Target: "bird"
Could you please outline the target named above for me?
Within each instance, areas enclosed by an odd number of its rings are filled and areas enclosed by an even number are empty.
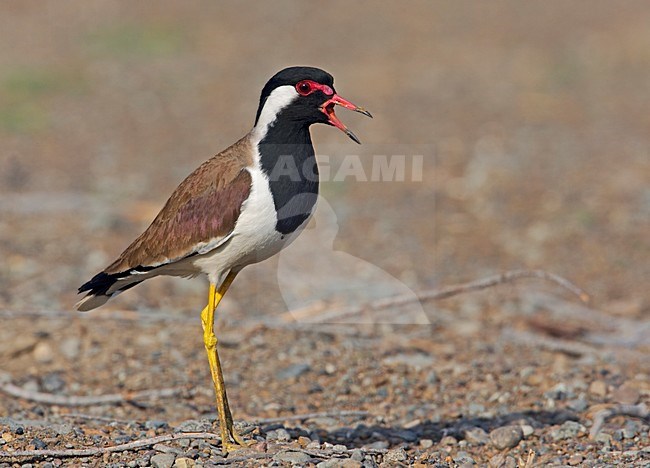
[[[335,91],[333,75],[316,67],[297,66],[283,69],[270,78],[262,90],[253,128],[244,137],[202,164],[179,184],[148,228],[127,247],[112,263],[81,286],[77,291],[86,295],[75,305],[78,311],[88,311],[103,305],[110,299],[150,278],[162,275],[191,278],[205,274],[209,283],[208,302],[200,314],[205,348],[215,393],[222,445],[227,453],[249,443],[235,429],[225,387],[214,328],[215,311],[237,275],[244,267],[267,259],[289,245],[304,228],[313,213],[318,195],[319,183],[318,167],[309,127],[314,124],[325,124],[338,128],[359,145],[359,139],[338,119],[334,107],[338,106],[372,117],[368,111],[339,96]]]

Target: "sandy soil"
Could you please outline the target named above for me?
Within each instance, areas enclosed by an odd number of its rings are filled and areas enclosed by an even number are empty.
[[[650,11],[644,2],[574,2],[563,4],[390,2],[177,2],[135,3],[110,1],[2,2],[0,10],[0,388],[0,466],[186,466],[241,465],[394,466],[416,464],[447,466],[646,466],[650,461],[649,420],[623,415],[608,419],[596,435],[593,424],[600,411],[628,405],[646,414],[649,401],[650,275]],[[217,327],[232,408],[254,446],[226,456],[215,439],[182,439],[184,432],[218,432],[198,316],[208,294],[205,280],[156,279],[129,292],[89,315],[72,312],[77,287],[113,259],[150,221],[177,183],[196,166],[249,130],[263,82],[282,67],[296,64],[318,65],[334,74],[339,94],[373,111],[374,120],[339,112],[365,144],[359,147],[331,128],[313,129],[317,149],[331,176],[322,183],[323,200],[312,229],[280,256],[242,272],[220,309]],[[558,287],[532,279],[454,298],[331,319],[331,312],[341,307],[429,289],[520,268],[547,270],[568,278],[593,296],[586,306]],[[339,169],[357,156],[368,176],[381,155],[423,156],[422,174],[405,171],[405,181],[335,180]],[[14,457],[10,452],[110,447],[146,438],[173,435],[178,439],[106,455]],[[112,394],[121,402],[84,405],[78,398]],[[136,391],[170,389],[171,395],[133,396]],[[310,315],[287,312],[310,305]]]

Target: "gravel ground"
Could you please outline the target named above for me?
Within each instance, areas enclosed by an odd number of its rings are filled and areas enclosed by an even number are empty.
[[[397,3],[229,3],[160,1],[152,4],[100,0],[75,2],[2,2],[0,14],[0,467],[103,466],[410,466],[649,466],[650,354],[650,243],[650,115],[647,111],[650,94],[650,13],[645,2],[543,4],[508,2],[485,4],[411,2],[408,9]],[[243,271],[219,309],[217,329],[230,401],[238,425],[254,445],[226,456],[221,452],[198,314],[206,298],[206,282],[158,279],[134,289],[89,315],[72,312],[76,288],[107,263],[146,226],[174,186],[195,166],[248,131],[263,81],[281,67],[298,63],[318,65],[334,73],[339,93],[374,112],[373,121],[340,114],[365,144],[357,148],[330,129],[313,130],[321,159],[334,175],[352,151],[370,168],[376,154],[425,155],[422,175],[402,182],[325,181],[316,225],[279,257]],[[542,269],[564,276],[587,291],[593,300],[586,306],[553,285],[527,280],[453,298],[328,319],[338,307],[421,291],[521,268]],[[105,449],[149,439],[149,443],[112,453]],[[14,456],[24,450],[41,452],[36,456]],[[80,449],[104,453],[62,453]]]

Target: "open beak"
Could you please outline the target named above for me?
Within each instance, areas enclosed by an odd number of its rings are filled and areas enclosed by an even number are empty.
[[[353,132],[348,129],[338,118],[335,113],[334,108],[335,105],[339,105],[372,118],[372,115],[366,110],[353,104],[345,99],[335,94],[323,104],[320,109],[328,118],[328,123],[338,128],[354,141],[358,144],[362,144]]]

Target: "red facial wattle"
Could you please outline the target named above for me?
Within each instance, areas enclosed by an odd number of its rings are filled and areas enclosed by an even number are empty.
[[[334,105],[339,105],[345,108],[355,111],[372,118],[372,115],[366,110],[335,94],[331,87],[311,80],[303,80],[296,84],[296,90],[302,96],[306,96],[316,91],[320,91],[327,96],[332,96],[320,106],[320,110],[327,116],[329,124],[338,128],[345,133],[354,141],[359,144],[361,143],[354,133],[347,128],[337,117],[334,110]]]

